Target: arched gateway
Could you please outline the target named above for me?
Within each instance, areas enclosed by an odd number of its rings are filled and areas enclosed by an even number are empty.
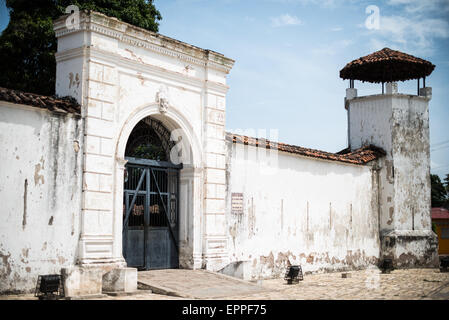
[[[124,173],[123,220],[123,254],[128,266],[137,268],[141,270],[175,268],[179,267],[179,190],[180,170],[184,165],[173,163],[170,154],[175,147],[175,142],[170,139],[171,133],[160,121],[147,117],[138,123],[133,130],[126,145],[125,158],[127,162]]]
[[[65,271],[69,290],[71,295],[78,295],[85,291],[83,275],[94,274],[98,286],[88,292],[99,292],[101,285],[114,280],[114,284],[135,283],[136,269],[184,268],[217,270],[228,263],[227,239],[225,219],[225,192],[226,178],[225,169],[226,146],[225,135],[226,77],[235,62],[218,53],[198,48],[164,36],[143,30],[95,12],[80,12],[80,28],[67,28],[65,16],[55,21],[55,33],[58,40],[56,93],[60,96],[73,96],[82,106],[82,141],[77,141],[83,153],[82,170],[82,194],[80,198],[80,235],[76,255],[76,264]],[[172,161],[179,151],[183,153],[181,162]],[[115,291],[130,290],[114,287]]]

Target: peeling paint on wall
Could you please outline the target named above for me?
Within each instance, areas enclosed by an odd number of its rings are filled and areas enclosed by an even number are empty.
[[[34,178],[35,186],[37,186],[40,182],[40,184],[44,184],[45,183],[44,179],[44,175],[40,174],[40,171],[44,169],[45,160],[42,157],[39,163],[35,165]]]
[[[23,202],[24,200],[23,208],[23,212],[22,227],[23,231],[25,229],[27,220],[27,204],[28,186],[28,181],[29,180],[25,179],[24,185],[24,189]]]
[[[71,222],[80,220],[81,204],[81,188],[77,187],[80,174],[73,171],[75,167],[79,168],[82,160],[81,144],[74,143],[74,141],[82,141],[80,126],[77,126],[78,120],[70,116],[57,115],[40,109],[32,110],[4,106],[0,106],[0,132],[10,132],[10,139],[6,140],[0,139],[1,159],[0,179],[5,179],[4,173],[8,173],[9,188],[0,192],[0,200],[3,204],[2,210],[5,214],[0,216],[0,293],[18,293],[31,292],[35,287],[35,282],[38,274],[50,274],[59,273],[63,263],[76,260],[79,237],[79,226]],[[14,130],[18,118],[24,123],[20,130]],[[56,217],[69,223],[56,223]],[[23,147],[15,150],[14,145],[19,145]]]

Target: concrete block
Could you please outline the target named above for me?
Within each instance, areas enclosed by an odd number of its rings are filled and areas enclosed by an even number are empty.
[[[84,190],[95,191],[99,191],[100,186],[99,183],[99,176],[101,175],[94,173],[90,173],[88,172],[84,174]]]
[[[86,134],[91,135],[108,138],[112,138],[114,134],[114,130],[113,123],[109,121],[99,119],[95,118],[87,118],[86,122],[87,122],[87,130]]]
[[[103,81],[104,83],[115,84],[117,81],[117,73],[115,68],[104,66]]]
[[[424,88],[420,88],[419,93],[420,96],[422,96],[426,97],[430,99],[432,98],[432,88],[430,87],[426,87]]]
[[[207,121],[210,123],[220,125],[225,125],[225,113],[222,111],[217,110],[213,109],[207,109]]]
[[[90,97],[95,99],[100,100],[107,102],[114,102],[114,99],[116,95],[115,86],[106,83],[90,81],[89,84],[89,93]]]
[[[112,193],[99,192],[91,191],[85,191],[84,194],[84,209],[99,210],[112,210],[113,208],[113,198]]]
[[[225,98],[223,97],[218,96],[217,99],[217,104],[216,108],[222,110],[226,109],[225,108],[226,103],[225,102]]]
[[[226,183],[226,171],[221,169],[215,169],[207,168],[206,171],[206,181],[207,183],[224,184]]]
[[[102,287],[104,292],[132,292],[137,291],[137,269],[133,268],[117,268],[119,269],[114,269],[107,273],[103,275],[103,283]]]
[[[81,267],[73,266],[75,267],[63,268],[62,267],[61,272],[63,281],[65,296],[68,297],[78,297],[87,296],[102,295],[102,269],[96,268],[89,268]]]
[[[205,150],[210,153],[222,154],[224,155],[226,151],[226,147],[225,140],[214,139],[208,138],[206,141]]]
[[[102,111],[101,118],[104,120],[113,121],[115,117],[115,104],[111,103],[103,103],[102,107]]]
[[[95,80],[101,82],[103,81],[104,71],[104,66],[100,64],[98,64],[92,61],[89,66],[89,78],[93,80]]]
[[[210,213],[224,213],[225,211],[225,206],[226,204],[224,199],[205,199],[205,212]]]
[[[85,171],[96,173],[108,174],[112,174],[113,162],[113,158],[111,157],[101,156],[88,154],[85,158]]]
[[[90,99],[88,100],[87,115],[87,116],[91,117],[95,117],[99,118],[101,117],[102,109],[102,102]]]
[[[87,209],[83,210],[84,228],[84,232],[87,234],[93,235],[97,234],[108,235],[112,234],[113,230],[113,216],[111,212],[112,211],[85,210]],[[97,251],[101,248],[95,248],[97,249],[92,248],[92,250]],[[98,243],[95,245],[99,245]],[[99,246],[102,247],[102,245]]]
[[[112,156],[113,154],[113,143],[112,139],[104,138],[99,138],[101,142],[100,145],[101,145],[99,154],[100,153],[103,155]]]
[[[86,143],[86,149],[87,153],[98,154],[100,153],[100,138],[95,136],[86,135],[85,139]]]
[[[207,107],[212,108],[216,108],[217,106],[217,96],[212,94],[207,94]]]
[[[387,83],[386,86],[386,94],[397,94],[398,92],[398,84],[395,82],[390,82],[392,83]]]
[[[112,175],[99,175],[99,191],[104,192],[112,192]]]
[[[353,88],[347,88],[346,91],[346,99],[349,100],[353,99],[353,98],[357,97],[357,89]]]

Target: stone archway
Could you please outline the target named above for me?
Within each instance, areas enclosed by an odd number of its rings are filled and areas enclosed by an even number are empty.
[[[161,115],[157,104],[138,108],[123,124],[116,146],[114,185],[114,251],[117,256],[123,257],[123,241],[122,237],[123,227],[124,173],[127,162],[125,155],[129,137],[136,126],[140,122],[144,122],[154,130],[165,150],[173,148],[176,143],[172,140],[178,136],[173,136],[173,132],[182,132],[183,146],[189,148],[191,163],[184,163],[180,171],[179,188],[179,268],[200,268],[202,264],[202,229],[201,225],[202,199],[202,189],[203,181],[202,174],[201,145],[198,141],[192,127],[187,120],[173,109]],[[167,132],[172,136],[168,137]]]

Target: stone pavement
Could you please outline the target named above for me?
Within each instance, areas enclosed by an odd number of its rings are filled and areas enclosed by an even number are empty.
[[[139,285],[145,286],[150,289],[155,293],[165,294],[180,297],[195,299],[218,299],[227,297],[233,295],[237,292],[242,295],[255,294],[261,294],[272,289],[263,287],[247,281],[224,275],[203,270],[169,269],[171,270],[156,270],[140,272],[138,274]]]
[[[253,299],[268,300],[415,300],[419,299],[442,300],[449,300],[449,273],[442,273],[437,269],[419,269],[395,270],[388,274],[383,274],[377,269],[372,270],[356,271],[349,272],[349,278],[342,278],[342,272],[334,273],[320,274],[305,276],[303,281],[296,285],[286,285],[284,280],[279,279],[267,280],[263,281],[263,286],[272,289],[267,293],[256,295],[245,295],[228,297],[228,299],[249,300]]]
[[[244,292],[238,292],[239,284],[226,296],[215,297],[220,284],[224,280],[220,277],[216,278],[211,276],[206,283],[208,288],[198,293],[195,288],[198,284],[194,277],[185,277],[190,271],[182,276],[183,287],[190,293],[201,294],[203,299],[244,300],[331,300],[335,299],[342,300],[363,300],[367,299],[386,300],[409,300],[422,299],[449,300],[449,273],[442,273],[437,269],[419,269],[395,270],[388,274],[382,274],[378,269],[348,272],[349,278],[342,278],[342,272],[322,274],[305,275],[304,280],[295,285],[287,285],[284,280],[280,279],[265,280],[260,282],[264,290],[252,293]],[[170,300],[183,298],[152,293],[146,293],[142,293],[129,296],[113,297],[109,296],[101,299],[120,300]],[[33,299],[32,294],[23,296],[0,296],[0,299]],[[162,270],[166,272],[172,270]],[[205,284],[201,284],[203,289]],[[169,281],[177,281],[173,279]]]

